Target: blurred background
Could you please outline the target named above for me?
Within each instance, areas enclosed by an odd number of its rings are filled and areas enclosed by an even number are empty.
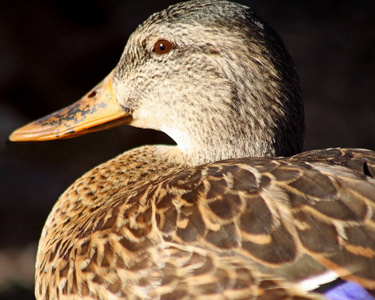
[[[119,59],[128,37],[138,24],[151,14],[177,2],[164,0],[155,1],[147,0],[126,1],[112,0],[75,1],[67,0],[42,1],[42,0],[0,1],[0,190],[0,299],[33,299],[33,284],[34,260],[37,244],[45,219],[58,197],[72,182],[86,171],[126,150],[143,144],[164,143],[174,143],[167,136],[158,132],[127,127],[117,128],[68,140],[39,143],[10,143],[6,137],[18,127],[70,104],[79,98],[111,71]],[[304,93],[307,128],[305,144],[305,150],[337,146],[370,148],[375,150],[375,17],[375,5],[373,0],[349,1],[301,1],[297,0],[271,1],[250,1],[236,1],[249,5],[280,34],[296,63]]]

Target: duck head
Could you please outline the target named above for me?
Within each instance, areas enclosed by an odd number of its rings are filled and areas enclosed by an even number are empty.
[[[303,104],[297,75],[292,61],[278,35],[255,16],[249,8],[232,2],[207,0],[183,2],[153,15],[136,29],[130,37],[117,66],[104,80],[75,104],[17,130],[9,138],[14,141],[28,141],[67,138],[123,124],[163,131],[176,141],[178,150],[185,161],[193,165],[228,158],[250,156],[289,156],[302,150],[304,131],[304,121]]]

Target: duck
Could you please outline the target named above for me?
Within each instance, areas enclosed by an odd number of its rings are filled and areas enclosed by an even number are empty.
[[[345,299],[343,289],[346,284],[362,299],[372,299],[375,288],[375,151],[352,148],[332,148],[302,152],[305,127],[303,100],[296,68],[280,37],[248,7],[233,2],[218,0],[193,0],[176,4],[152,15],[138,27],[129,38],[118,64],[108,76],[76,103],[14,131],[9,138],[13,142],[40,141],[69,138],[122,125],[153,129],[164,132],[175,141],[176,145],[149,145],[129,150],[89,171],[73,183],[59,198],[47,219],[39,242],[35,278],[35,294],[37,299],[308,299]],[[322,287],[338,282],[341,289],[341,298],[335,297]]]

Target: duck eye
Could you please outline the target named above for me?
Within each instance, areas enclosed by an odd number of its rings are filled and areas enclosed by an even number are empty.
[[[166,40],[160,40],[155,44],[154,48],[154,52],[155,52],[160,55],[168,53],[173,47],[172,43]]]

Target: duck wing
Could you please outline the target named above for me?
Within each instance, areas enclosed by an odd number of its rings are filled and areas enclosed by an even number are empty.
[[[374,152],[365,150],[341,149],[332,149],[327,152],[320,151],[298,155],[291,158],[268,159],[264,158],[253,158],[233,159],[207,165],[184,171],[161,183],[154,195],[156,224],[166,241],[186,246],[190,245],[216,253],[218,257],[235,258],[240,257],[246,261],[242,265],[249,265],[251,270],[259,270],[263,275],[272,274],[296,283],[300,283],[311,277],[322,279],[321,275],[331,273],[330,281],[336,278],[334,274],[344,279],[356,282],[368,289],[375,289],[375,229],[374,225],[375,193],[375,180],[363,174],[373,172]],[[328,279],[312,284],[309,289],[313,289]],[[318,154],[324,158],[317,159]]]

